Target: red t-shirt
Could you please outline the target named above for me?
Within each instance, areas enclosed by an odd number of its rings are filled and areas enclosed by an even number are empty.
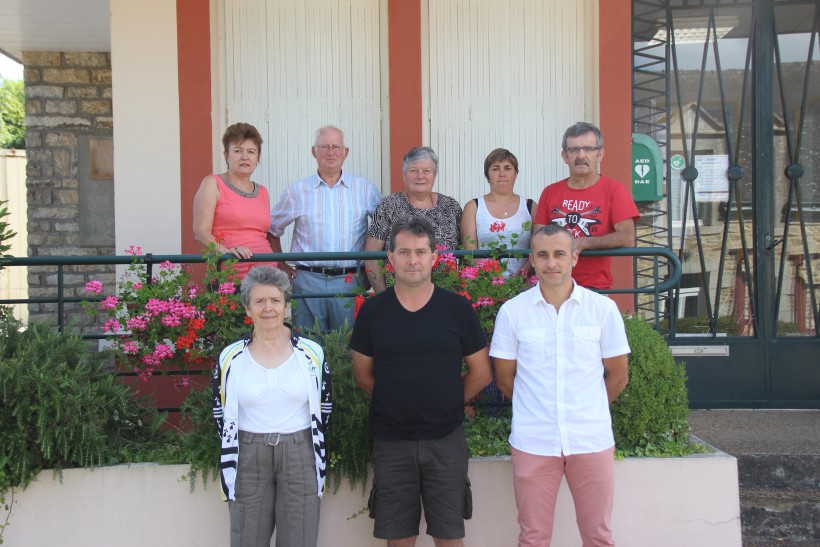
[[[624,185],[608,177],[602,175],[598,181],[590,187],[578,190],[569,188],[568,178],[547,186],[541,194],[534,223],[544,225],[550,223],[565,227],[575,238],[606,235],[613,232],[615,223],[631,218],[637,221],[640,215],[634,202]],[[581,257],[574,269],[572,277],[580,285],[588,288],[607,289],[612,288],[611,257]]]

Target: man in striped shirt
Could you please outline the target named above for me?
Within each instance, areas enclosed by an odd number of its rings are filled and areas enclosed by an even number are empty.
[[[325,126],[317,130],[311,152],[317,163],[317,173],[293,183],[284,191],[271,211],[271,225],[268,239],[274,252],[282,252],[280,239],[288,225],[294,225],[290,252],[353,252],[363,250],[369,217],[373,216],[381,199],[380,191],[369,180],[343,172],[343,164],[349,153],[342,130],[333,126]],[[296,260],[293,268],[281,260],[280,267],[291,277],[294,294],[319,293],[330,294],[349,293],[357,287],[359,263],[354,260],[339,260],[312,262]],[[321,331],[336,330],[346,323],[353,326],[353,308],[350,298],[297,298],[294,326],[303,330],[317,326]]]

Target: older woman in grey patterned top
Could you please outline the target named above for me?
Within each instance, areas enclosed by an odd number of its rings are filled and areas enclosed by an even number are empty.
[[[435,243],[440,248],[457,249],[459,245],[459,227],[462,215],[462,208],[455,199],[432,191],[436,178],[438,167],[438,156],[430,147],[417,147],[410,150],[404,157],[402,163],[402,174],[405,187],[403,191],[391,194],[382,200],[369,227],[365,244],[365,251],[391,250],[387,246],[391,228],[394,222],[409,215],[426,218],[433,226],[435,233]],[[376,260],[365,261],[371,285],[377,293],[385,290],[385,282]]]

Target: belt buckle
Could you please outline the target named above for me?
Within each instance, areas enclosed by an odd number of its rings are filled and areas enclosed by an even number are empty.
[[[266,444],[269,446],[276,446],[280,443],[281,435],[278,433],[272,433],[266,435]],[[270,442],[274,434],[276,437],[276,441],[274,442]]]

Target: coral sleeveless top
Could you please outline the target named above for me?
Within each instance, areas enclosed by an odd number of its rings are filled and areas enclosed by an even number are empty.
[[[247,193],[243,192],[224,180],[221,176],[213,174],[217,181],[219,196],[214,213],[212,233],[217,240],[227,247],[243,246],[248,248],[254,253],[271,253],[272,251],[266,237],[271,222],[269,193],[265,187],[255,183],[253,192]],[[257,263],[245,262],[235,263],[235,267],[241,278]]]

